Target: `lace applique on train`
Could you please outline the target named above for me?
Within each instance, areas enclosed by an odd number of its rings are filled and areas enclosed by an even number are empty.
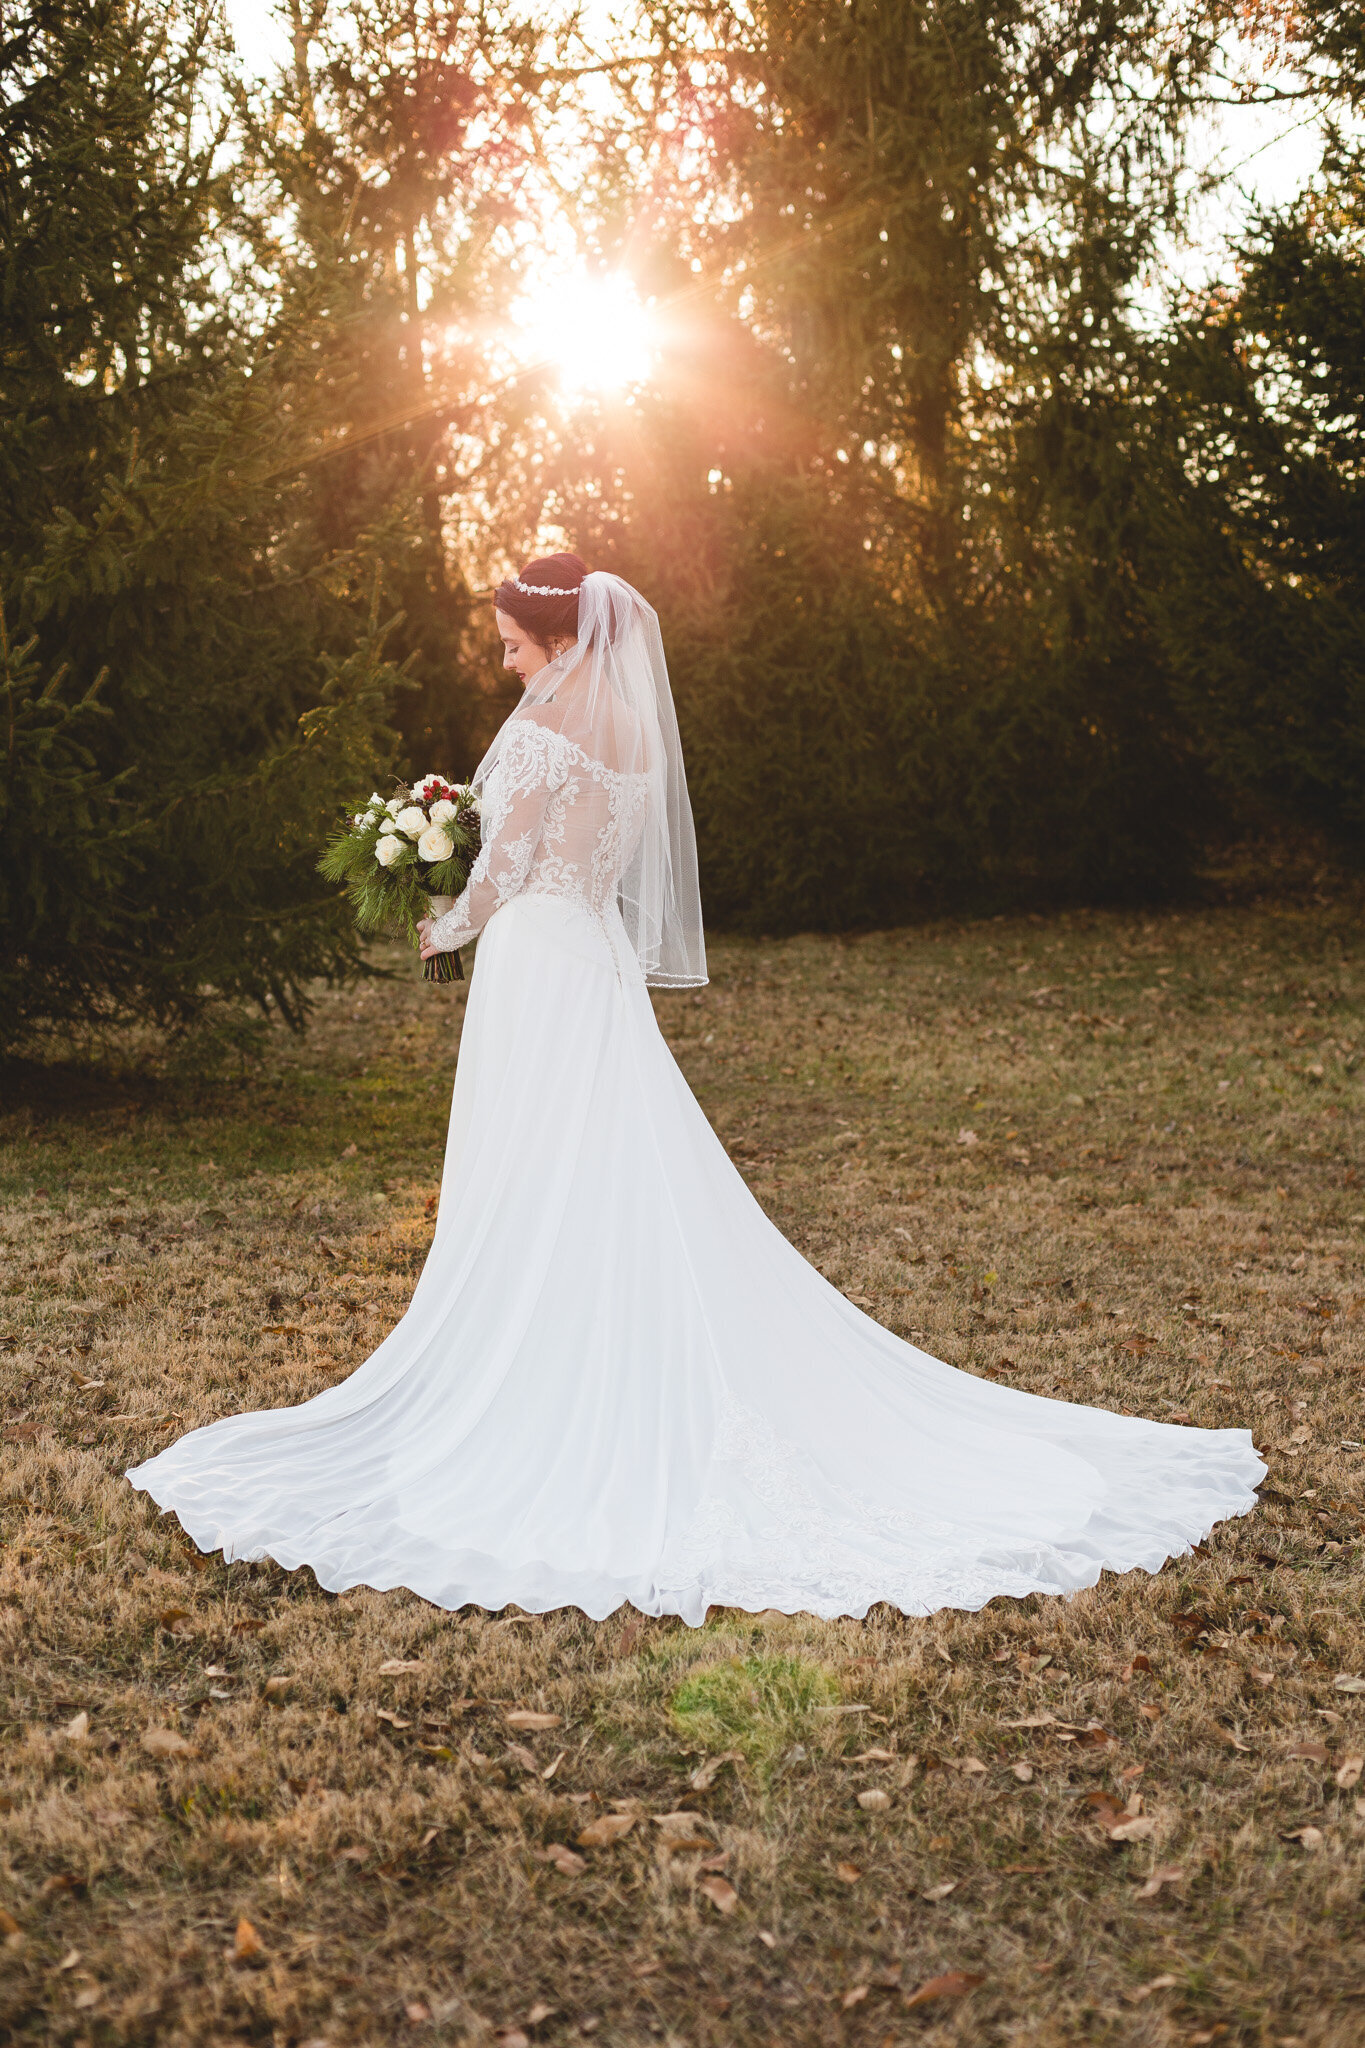
[[[429,932],[439,950],[456,950],[473,939],[496,909],[518,894],[550,896],[568,900],[596,917],[604,916],[615,902],[618,883],[635,850],[644,821],[647,778],[612,770],[558,731],[528,716],[512,720],[483,794],[483,842],[466,887],[449,912],[433,922]]]

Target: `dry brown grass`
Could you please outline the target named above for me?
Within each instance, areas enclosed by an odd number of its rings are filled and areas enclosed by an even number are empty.
[[[1365,2040],[1361,1913],[1365,1699],[1335,1679],[1363,1672],[1361,1234],[1359,905],[988,924],[830,942],[718,945],[712,989],[659,1003],[682,1064],[770,1213],[819,1266],[882,1319],[965,1369],[1156,1416],[1252,1425],[1272,1464],[1267,1504],[1155,1578],[1112,1579],[1072,1602],[998,1602],[980,1615],[833,1623],[721,1613],[701,1632],[670,1622],[444,1615],[405,1595],[321,1595],[309,1576],[202,1560],[118,1475],[175,1431],[228,1410],[301,1398],[352,1367],[399,1314],[427,1242],[462,996],[413,983],[323,1000],[315,1032],[239,1081],[53,1069],[12,1073],[4,1160],[3,1835],[0,2025],[16,2042],[345,2044],[435,2040],[711,2044],[1246,2043],[1346,2048]],[[563,1846],[618,1806],[642,1817],[565,1874]],[[906,1993],[950,1970],[982,1975],[968,1995],[911,2005]],[[687,1807],[709,1849],[677,1848],[650,1817]],[[1118,1845],[1102,1823],[1138,1795],[1152,1831]],[[694,1791],[703,1743],[744,1752]],[[516,1706],[563,1717],[541,1733],[508,1726]],[[239,1919],[255,1928],[260,1952],[230,1959]],[[725,1914],[704,1887],[721,1874],[739,1895]],[[147,1749],[153,1728],[182,1738],[171,1756]]]

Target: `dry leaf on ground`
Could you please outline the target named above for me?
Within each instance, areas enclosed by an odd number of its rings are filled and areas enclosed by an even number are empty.
[[[387,1659],[378,1666],[379,1675],[390,1676],[416,1672],[425,1669],[425,1659]]]
[[[141,1738],[142,1748],[153,1757],[166,1758],[192,1754],[192,1744],[176,1730],[163,1726],[152,1726],[145,1730]]]
[[[984,1973],[951,1971],[927,1980],[906,1996],[904,2002],[907,2008],[919,2006],[938,1999],[961,1997],[985,1981]]]
[[[547,1863],[563,1876],[576,1876],[587,1870],[586,1860],[564,1844],[552,1844],[537,1852],[538,1859]]]
[[[522,1732],[536,1732],[557,1728],[563,1725],[563,1717],[559,1715],[518,1709],[509,1711],[505,1718],[508,1726]]]
[[[603,1815],[590,1823],[576,1836],[577,1846],[585,1848],[598,1848],[610,1846],[619,1841],[633,1829],[636,1823],[637,1815],[633,1813]]]
[[[850,1885],[858,1883],[863,1875],[860,1868],[847,1861],[838,1861],[835,1866],[835,1873],[841,1881]]]
[[[264,1960],[264,1945],[256,1929],[248,1919],[242,1917],[238,1919],[233,1942],[225,1952],[227,1959],[236,1963],[255,1964]]]
[[[1174,1988],[1180,1980],[1174,1975],[1168,1973],[1159,1976],[1142,1985],[1124,1991],[1122,1995],[1129,2004],[1141,2003],[1157,1991]]]
[[[738,1895],[733,1885],[720,1875],[711,1875],[699,1880],[698,1889],[723,1915],[732,1914],[738,1902]]]
[[[689,1785],[695,1791],[702,1792],[710,1789],[722,1768],[728,1764],[743,1761],[743,1750],[733,1749],[712,1758],[708,1758],[690,1774]]]
[[[1335,1774],[1335,1781],[1339,1788],[1346,1790],[1352,1789],[1359,1781],[1365,1768],[1365,1757],[1359,1754],[1353,1753],[1344,1756]]]
[[[1170,1865],[1156,1867],[1145,1881],[1138,1889],[1137,1897],[1155,1897],[1165,1885],[1184,1882],[1185,1872],[1182,1867]]]
[[[886,1812],[891,1806],[891,1796],[884,1790],[873,1788],[857,1793],[857,1803],[861,1809],[867,1812]]]

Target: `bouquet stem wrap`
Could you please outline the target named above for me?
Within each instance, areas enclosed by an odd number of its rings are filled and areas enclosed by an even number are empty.
[[[429,982],[449,984],[464,978],[459,952],[437,953],[423,962],[423,979]],[[436,895],[428,898],[430,915],[434,918],[444,915],[453,908],[456,898],[449,895]]]

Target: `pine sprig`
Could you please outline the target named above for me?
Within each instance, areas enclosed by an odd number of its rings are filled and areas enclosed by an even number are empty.
[[[331,835],[317,864],[326,879],[342,884],[357,927],[361,932],[402,932],[414,946],[419,943],[418,920],[428,915],[428,898],[461,894],[481,839],[477,800],[470,789],[431,777],[412,787],[400,785],[390,800],[375,792],[367,804]],[[451,849],[447,857],[433,859],[422,855],[421,844],[434,830],[443,833]]]

